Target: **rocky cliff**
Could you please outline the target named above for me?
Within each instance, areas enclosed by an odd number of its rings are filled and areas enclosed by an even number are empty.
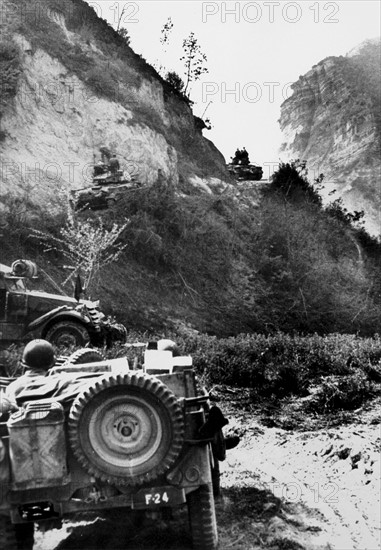
[[[325,176],[325,187],[323,192],[327,201],[341,196],[345,207],[351,211],[365,211],[365,228],[373,235],[381,235],[380,214],[381,201],[380,190],[380,171],[381,167],[380,152],[381,120],[380,39],[367,41],[353,50],[345,57],[329,57],[320,62],[293,84],[293,93],[281,106],[280,126],[284,136],[284,142],[281,148],[281,155],[284,160],[299,158],[307,161],[311,176],[316,177],[322,172]],[[336,188],[336,194],[330,194]]]
[[[224,158],[211,142],[203,137],[199,122],[193,115],[190,106],[170,88],[144,59],[134,53],[122,38],[82,0],[28,2],[5,0],[2,4],[0,62],[2,93],[0,104],[0,145],[1,165],[0,202],[4,206],[15,195],[31,204],[48,205],[50,209],[62,202],[60,192],[89,185],[91,181],[91,165],[99,156],[99,148],[105,146],[116,152],[123,167],[145,184],[154,183],[160,168],[167,180],[180,187],[199,186],[210,193],[212,185],[226,176]]]

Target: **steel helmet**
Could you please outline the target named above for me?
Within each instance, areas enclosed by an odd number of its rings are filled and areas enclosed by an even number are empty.
[[[24,367],[39,370],[47,370],[53,366],[55,362],[55,354],[54,349],[51,343],[42,339],[36,339],[31,341],[25,346],[21,362]]]

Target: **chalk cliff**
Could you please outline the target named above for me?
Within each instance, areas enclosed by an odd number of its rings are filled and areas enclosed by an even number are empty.
[[[324,196],[327,201],[341,196],[345,207],[351,211],[365,210],[365,227],[372,234],[377,235],[381,234],[380,211],[381,204],[380,187],[380,173],[381,163],[380,150],[381,120],[380,39],[374,39],[361,44],[344,57],[328,57],[316,65],[292,85],[293,93],[281,106],[280,126],[284,136],[284,142],[281,148],[281,157],[285,160],[296,159],[307,160],[311,177],[316,177],[322,172],[325,176]],[[337,193],[329,195],[335,188]]]
[[[105,146],[117,153],[123,168],[134,174],[145,184],[153,184],[160,168],[169,181],[180,188],[198,185],[208,192],[226,176],[224,157],[210,141],[203,137],[199,122],[193,115],[191,109],[139,55],[135,54],[122,38],[84,2],[78,0],[31,2],[26,6],[25,2],[4,0],[1,22],[2,46],[0,58],[3,99],[0,103],[0,148],[1,162],[0,203],[5,204],[11,194],[35,204],[59,207],[63,193],[70,189],[82,187],[91,184],[91,164],[99,155],[99,147]]]

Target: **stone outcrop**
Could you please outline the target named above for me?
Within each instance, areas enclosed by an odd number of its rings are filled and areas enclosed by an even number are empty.
[[[281,148],[281,156],[284,161],[295,159],[307,160],[310,176],[314,179],[321,173],[325,175],[323,195],[327,202],[342,196],[344,206],[350,211],[365,211],[365,227],[373,235],[381,234],[380,215],[381,200],[380,191],[380,171],[381,167],[380,152],[380,39],[367,41],[352,51],[345,57],[328,57],[316,65],[292,85],[293,93],[281,106],[280,126],[284,137],[284,142]]]
[[[1,24],[2,37],[18,52],[19,71],[15,95],[1,107],[0,149],[1,161],[0,203],[5,204],[10,194],[38,205],[47,204],[50,209],[62,203],[62,193],[91,184],[92,163],[100,158],[99,149],[103,146],[116,152],[122,166],[147,186],[155,182],[159,168],[168,181],[179,188],[192,186],[195,180],[208,189],[213,187],[215,180],[228,179],[223,156],[212,143],[204,137],[187,102],[176,94],[151,67],[126,44],[119,35],[84,2],[71,0],[62,3],[51,0],[35,3],[37,11],[25,13],[14,8],[26,3],[4,1]],[[1,76],[3,87],[8,75],[4,72]]]

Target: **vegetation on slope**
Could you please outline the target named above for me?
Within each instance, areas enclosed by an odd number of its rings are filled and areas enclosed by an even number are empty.
[[[353,227],[353,214],[348,213],[337,203],[327,210],[322,207],[319,195],[307,178],[305,167],[295,163],[281,165],[264,195],[260,208],[255,208],[227,192],[220,195],[179,195],[171,183],[162,180],[151,186],[126,193],[114,210],[104,211],[102,215],[105,227],[129,222],[121,237],[125,248],[117,263],[103,268],[101,280],[92,297],[100,297],[107,308],[129,327],[146,330],[175,328],[178,324],[188,325],[202,332],[226,336],[247,332],[270,334],[278,331],[327,334],[333,332],[372,335],[380,331],[380,244],[362,229]],[[30,227],[24,223],[17,232],[14,219],[12,235],[5,235],[8,242],[4,243],[7,257],[19,246],[20,253],[45,265],[48,260],[57,266],[65,263],[56,251],[46,256],[30,237]],[[38,229],[53,234],[58,231],[55,221],[46,216]],[[77,215],[84,221],[98,218],[99,213],[84,211]],[[58,279],[65,279],[57,270]]]
[[[19,76],[21,71],[20,62],[20,53],[16,44],[12,41],[11,37],[4,35],[0,41],[0,73],[1,77],[0,96],[0,123],[5,110],[12,101],[16,95]],[[0,141],[5,138],[5,133],[0,129]]]
[[[243,332],[273,333],[277,331],[327,334],[331,332],[373,334],[381,329],[380,303],[381,291],[379,279],[380,245],[363,230],[352,225],[355,220],[338,203],[325,211],[315,187],[308,182],[305,167],[291,163],[281,165],[258,209],[228,190],[218,195],[195,194],[180,183],[181,196],[168,180],[128,193],[114,211],[102,213],[105,224],[129,222],[122,238],[126,247],[117,264],[103,268],[103,278],[96,291],[111,312],[130,327],[146,329],[175,326],[178,320],[201,331],[226,336]],[[156,79],[168,93],[166,100],[173,117],[173,125],[165,128],[150,109],[135,111],[133,115],[163,131],[169,143],[175,139],[179,158],[188,154],[189,164],[200,172],[219,160],[205,139],[194,144],[180,137],[184,113],[190,113],[189,106],[171,94],[159,75],[129,47],[125,39],[104,21],[84,2],[48,0],[36,4],[37,11],[27,10],[23,17],[10,17],[9,26],[25,35],[34,48],[44,48],[102,96],[115,99],[126,105],[143,78]],[[30,238],[31,228],[59,236],[57,227],[64,225],[64,209],[60,220],[42,212],[40,218],[27,216],[25,204],[16,204],[4,222],[4,261],[13,261],[16,251],[53,270],[61,283],[66,277],[57,266],[65,262],[56,252],[48,256]],[[8,63],[12,96],[18,79],[17,51],[11,46],[1,56]],[[98,217],[98,213],[82,212],[82,219]],[[11,5],[20,6],[20,1],[14,0]]]
[[[307,180],[305,167],[294,164],[285,164],[276,172],[258,210],[243,204],[231,194],[215,196],[179,196],[171,185],[165,182],[127,196],[114,213],[117,218],[128,217],[130,221],[125,237],[128,244],[125,254],[126,263],[137,263],[146,270],[156,274],[184,305],[193,325],[202,331],[226,334],[255,331],[269,333],[277,330],[326,333],[333,332],[358,332],[372,334],[380,329],[379,285],[378,280],[380,248],[376,240],[370,238],[362,228],[353,228],[352,217],[338,203],[324,211],[319,195]]]

